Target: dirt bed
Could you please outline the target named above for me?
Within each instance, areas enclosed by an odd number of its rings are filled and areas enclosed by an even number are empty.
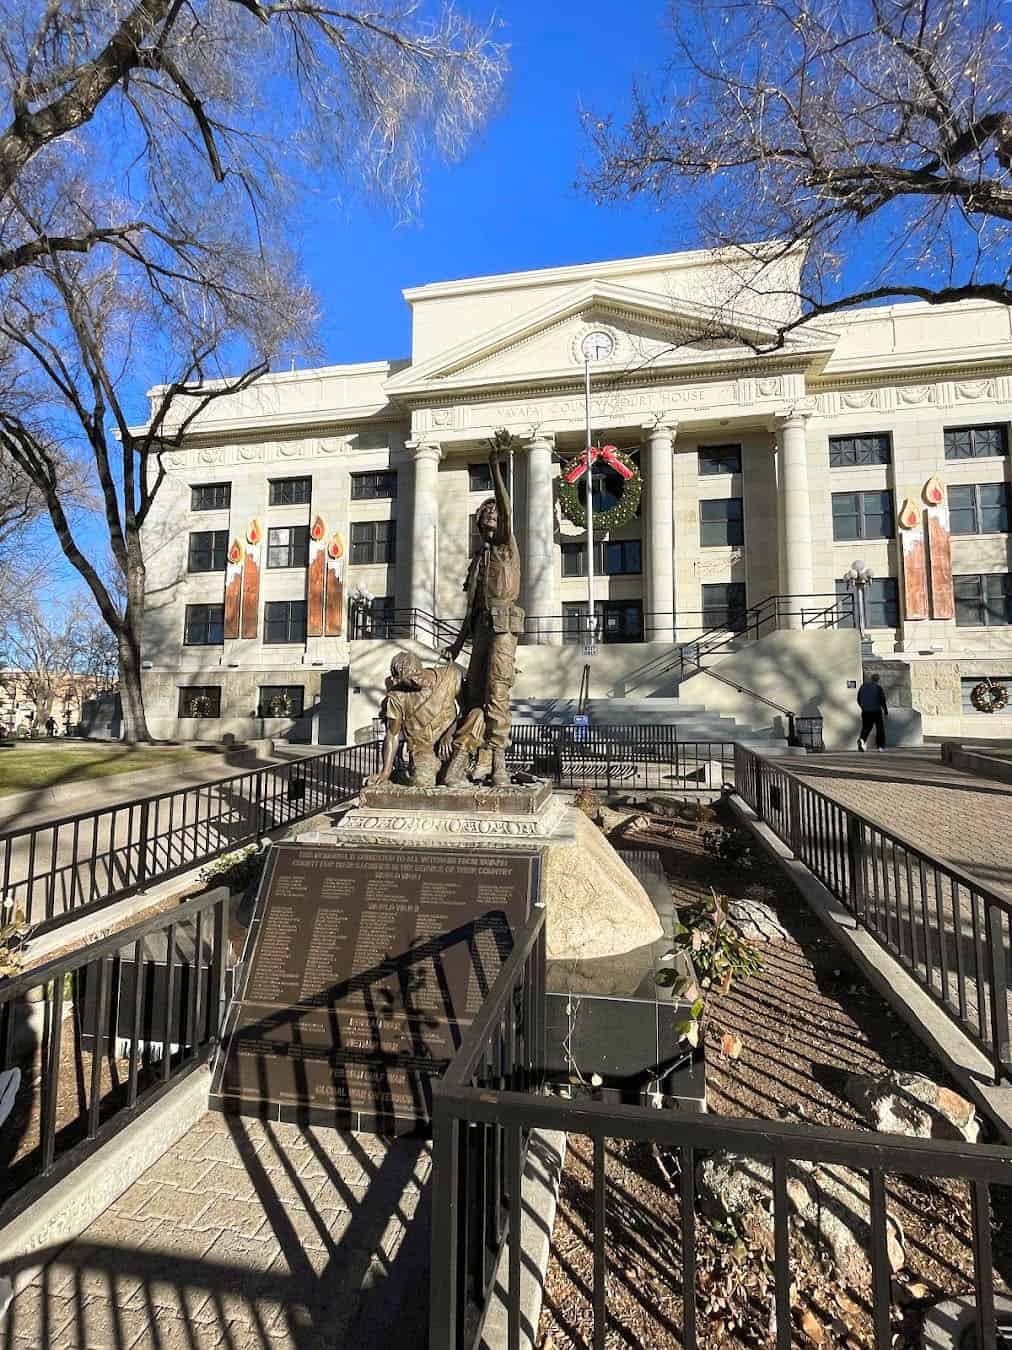
[[[776,867],[760,858],[748,869],[717,862],[703,850],[701,828],[651,815],[612,840],[623,847],[658,847],[678,906],[694,904],[713,887],[724,896],[744,898],[760,885],[789,937],[761,945],[765,969],[718,1000],[706,1031],[710,1112],[858,1130],[869,1128],[842,1093],[847,1074],[910,1070],[947,1082],[941,1066],[907,1027],[866,984]],[[608,1345],[650,1350],[682,1345],[681,1232],[676,1161],[645,1146],[610,1140],[608,1148]],[[888,1211],[902,1223],[906,1260],[893,1282],[893,1345],[916,1347],[925,1306],[973,1287],[972,1225],[968,1189],[958,1182],[889,1178]],[[763,1222],[743,1222],[733,1229],[706,1217],[697,1207],[697,1308],[699,1345],[708,1349],[772,1346],[772,1238]],[[588,1139],[570,1136],[538,1339],[543,1350],[590,1346],[592,1335],[592,1150]],[[797,1227],[791,1230],[793,1344],[846,1348],[871,1346],[870,1280],[845,1283]],[[1012,1191],[992,1194],[996,1267],[1007,1275],[1012,1257]],[[744,1045],[737,1062],[721,1057],[721,1036],[730,1030]]]

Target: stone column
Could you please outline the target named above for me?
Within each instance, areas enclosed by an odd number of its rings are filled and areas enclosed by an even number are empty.
[[[552,452],[555,438],[547,435],[536,435],[527,445],[526,544],[523,562],[523,588],[525,609],[531,618],[528,623],[528,640],[542,644],[557,644],[561,642],[561,623],[556,574],[554,539],[555,526],[552,481]]]
[[[664,421],[644,425],[646,470],[643,475],[645,500],[643,539],[642,543],[645,580],[644,636],[646,641],[674,641],[674,499],[672,451],[678,423]]]
[[[412,457],[414,465],[413,484],[413,508],[411,520],[409,606],[432,615],[436,602],[437,535],[438,515],[438,467],[442,452],[438,442],[423,439],[407,442],[406,447]]]
[[[791,628],[802,628],[801,606],[809,604],[813,588],[813,550],[811,502],[808,474],[808,453],[806,431],[807,414],[792,411],[777,421],[780,479],[780,510],[783,520],[784,586],[790,612],[786,625]]]

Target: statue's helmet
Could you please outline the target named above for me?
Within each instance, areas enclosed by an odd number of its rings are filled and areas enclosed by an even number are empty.
[[[392,676],[398,681],[408,678],[422,669],[422,663],[417,656],[409,652],[399,652],[393,657],[390,668]]]
[[[477,527],[481,528],[485,519],[491,515],[498,521],[498,504],[495,497],[490,497],[483,501],[477,511],[476,521]]]

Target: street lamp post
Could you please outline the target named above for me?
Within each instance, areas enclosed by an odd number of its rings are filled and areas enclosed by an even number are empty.
[[[866,639],[867,617],[865,594],[866,589],[871,583],[874,577],[873,570],[865,564],[863,560],[858,559],[852,562],[850,567],[843,576],[855,598],[856,616],[860,637],[863,644]]]
[[[591,390],[590,369],[592,362],[607,360],[614,350],[614,340],[610,334],[601,330],[589,332],[582,340],[580,349],[584,357],[585,371],[585,425],[587,552],[588,602],[587,636],[584,649],[585,655],[590,656],[595,650],[596,623],[595,606],[594,535],[593,508],[593,467]]]

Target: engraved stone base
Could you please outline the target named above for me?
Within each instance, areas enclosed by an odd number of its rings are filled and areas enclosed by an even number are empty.
[[[437,786],[432,788],[416,788],[387,783],[361,789],[359,808],[370,810],[391,810],[399,813],[418,812],[423,814],[450,813],[472,816],[489,816],[520,817],[538,815],[552,798],[551,784],[512,785],[502,788],[466,784],[453,788]]]
[[[532,811],[530,801],[521,796],[517,798],[517,809],[509,802],[507,808],[494,813],[484,810],[480,813],[462,804],[446,810],[431,804],[409,809],[406,803],[397,807],[381,807],[370,802],[350,810],[329,829],[300,834],[300,841],[334,844],[391,843],[401,841],[417,846],[427,843],[440,847],[468,847],[477,842],[489,847],[504,846],[524,842],[544,846],[572,836],[572,825],[567,821],[564,801],[554,797],[548,789],[538,807]],[[464,797],[479,792],[500,796],[507,790],[471,789]],[[515,793],[529,793],[538,789],[511,789]],[[393,789],[407,795],[412,789]]]

